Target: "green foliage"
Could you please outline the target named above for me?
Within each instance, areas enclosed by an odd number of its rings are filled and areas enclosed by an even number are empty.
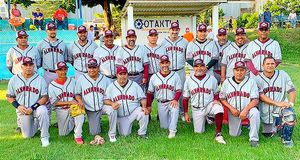
[[[270,8],[269,9],[272,14],[272,16],[277,16],[281,13],[285,14],[283,15],[287,15],[289,14],[291,10],[295,10],[298,15],[299,15],[300,11],[300,6],[299,8],[300,0],[268,0],[265,4],[263,8],[264,8],[264,12],[266,8]]]
[[[17,4],[22,4],[22,6],[26,8],[27,7],[35,3],[35,1],[27,0],[11,0],[10,3],[12,4],[16,3]],[[7,2],[7,0],[4,1]]]
[[[258,19],[258,13],[256,12],[254,13],[245,13],[241,15],[243,16],[239,16],[237,19],[237,26],[239,27],[252,28],[256,28],[257,25],[259,20],[258,21],[259,17]]]
[[[198,16],[197,17],[197,21],[198,25],[200,23],[204,23],[208,25],[212,24],[212,9],[209,9],[203,12],[200,12]],[[222,25],[226,24],[225,23],[224,21],[223,23],[223,17],[225,14],[221,8],[219,8],[218,12],[220,21],[222,21],[221,24]]]

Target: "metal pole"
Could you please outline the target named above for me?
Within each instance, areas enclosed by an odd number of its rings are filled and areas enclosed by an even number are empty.
[[[82,0],[79,0],[79,4],[80,14],[80,19],[82,19]]]
[[[76,18],[76,27],[78,27],[78,0],[75,0],[75,4],[76,10],[75,8]]]
[[[10,11],[10,0],[7,1],[8,7],[8,18],[10,19],[11,18]]]

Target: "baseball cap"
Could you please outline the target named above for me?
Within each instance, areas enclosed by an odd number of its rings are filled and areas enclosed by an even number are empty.
[[[242,34],[246,34],[245,29],[242,27],[238,27],[236,30],[235,35]]]
[[[87,66],[90,67],[98,67],[98,63],[96,59],[92,58],[88,60],[88,62]]]
[[[211,31],[212,27],[213,26],[208,26],[207,29],[209,30],[210,29]]]
[[[55,70],[58,70],[64,68],[68,68],[67,64],[65,63],[67,62],[61,61],[57,63],[55,67]]]
[[[109,36],[114,36],[113,32],[110,30],[105,30],[104,35],[104,37]]]
[[[26,32],[25,30],[21,30],[16,33],[16,38],[18,38],[24,36],[28,37],[29,36]]]
[[[259,25],[259,29],[269,29],[269,23],[267,22],[260,22]]]
[[[158,33],[156,29],[150,29],[149,32],[148,36],[149,34],[149,36],[152,35],[158,35]]]
[[[55,29],[57,29],[57,27],[55,23],[56,22],[49,22],[48,24],[47,22],[46,29],[46,30]]]
[[[179,29],[179,23],[177,22],[172,22],[170,28],[171,29],[176,29],[174,28]]]
[[[123,73],[128,73],[128,71],[126,67],[124,66],[118,66],[117,69],[116,73],[118,74]]]
[[[168,61],[169,63],[169,59],[168,55],[162,55],[160,58],[160,62]]]
[[[81,25],[77,28],[77,33],[87,32],[87,30],[85,26]]]
[[[201,65],[204,66],[205,64],[202,59],[198,59],[193,62],[193,66]]]
[[[218,31],[218,35],[227,35],[227,30],[224,28],[219,28]]]
[[[187,27],[185,31],[188,32],[190,31],[190,28]]]
[[[130,28],[127,32],[127,34],[126,38],[130,36],[136,36],[135,30],[131,29]]]
[[[239,68],[246,68],[246,66],[245,62],[241,61],[237,61],[236,63],[235,61],[234,68],[234,69]]]
[[[34,64],[33,59],[30,57],[24,57],[22,61],[22,65],[27,64]]]
[[[207,27],[206,24],[202,23],[203,24],[199,24],[197,28],[198,31],[205,31],[206,32],[207,31]]]

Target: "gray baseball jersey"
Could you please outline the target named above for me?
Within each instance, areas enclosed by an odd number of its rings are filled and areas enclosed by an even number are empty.
[[[257,39],[255,40],[250,42],[246,50],[246,56],[245,61],[252,61],[256,69],[261,72],[263,70],[262,66],[264,58],[268,56],[272,56],[277,62],[281,62],[282,58],[281,53],[281,49],[279,44],[276,40],[270,39],[267,42],[263,43]]]
[[[107,88],[111,82],[108,78],[101,74],[99,76],[96,80],[94,80],[87,74],[83,74],[85,75],[81,75],[76,82],[75,93],[82,96],[83,101],[85,105],[85,108],[90,111],[97,111],[101,110],[104,104],[103,102],[105,94]]]
[[[129,80],[128,80],[127,84],[124,86],[123,87],[119,85],[120,84],[116,81],[115,81],[108,86],[106,92],[106,98],[104,99],[109,99],[120,104],[120,106],[117,111],[118,113],[118,117],[122,117],[131,115],[136,108],[139,107],[140,107],[140,100],[145,99],[146,97],[142,89],[136,82]]]
[[[240,61],[244,61],[246,56],[246,52],[245,51],[247,48],[248,44],[244,44],[244,45],[240,47],[235,44],[237,43],[231,43],[228,47],[223,50],[223,54],[222,61],[221,60],[222,65],[226,66],[226,78],[229,78],[233,76],[233,71],[235,62]]]
[[[108,76],[109,77],[115,77],[116,75],[116,55],[120,47],[116,45],[112,48],[111,49],[106,47],[105,45],[102,45],[95,50],[94,57],[95,58],[98,60],[99,60],[100,66],[100,72],[104,75]]]
[[[12,70],[12,73],[15,74],[21,73],[22,71],[21,67],[23,58],[26,57],[31,57],[33,60],[35,64],[35,72],[41,65],[41,59],[40,55],[38,51],[35,47],[31,46],[29,46],[24,50],[22,50],[16,46],[10,48],[6,56],[6,65],[9,69],[11,66]]]
[[[256,81],[259,89],[259,94],[264,94],[271,99],[278,102],[282,102],[284,101],[288,102],[288,100],[286,96],[289,92],[295,91],[295,87],[291,79],[287,73],[285,71],[281,70],[276,70],[274,74],[271,78],[266,77],[263,73],[261,73],[257,76],[255,78]],[[268,104],[265,103],[261,101],[259,105],[261,116],[262,121],[267,124],[272,124],[273,122],[273,116],[279,116],[280,107],[275,106]]]
[[[221,70],[222,58],[224,54],[224,49],[228,47],[232,42],[228,40],[223,46],[219,46],[221,45],[217,42],[219,41],[214,41],[215,47],[217,48],[217,52],[219,57],[218,58],[218,63],[215,64],[214,69],[215,70]]]
[[[157,45],[157,46],[153,48],[151,47],[147,44],[148,45],[144,45],[145,47],[146,53],[148,57],[150,65],[149,68],[149,74],[154,74],[160,71],[160,58],[162,55],[166,55],[166,51],[165,47],[161,46],[162,45]]]
[[[97,47],[98,47],[96,43],[93,41],[89,41],[83,46],[80,45],[78,41],[74,41],[70,46],[68,50],[68,60],[71,64],[72,62],[74,67],[77,71],[83,72],[87,72],[87,63],[89,59],[93,58],[94,52]]]
[[[158,72],[152,76],[151,76],[148,89],[148,92],[154,93],[155,94],[155,98],[159,101],[169,101],[173,100],[177,91],[181,91],[182,90],[182,86],[181,81],[179,76],[176,72],[172,71],[171,70],[170,74],[165,77],[162,76],[160,72]]]
[[[47,86],[45,80],[36,73],[33,76],[26,80],[20,72],[19,74],[15,75],[9,80],[7,92],[7,96],[15,98],[17,102],[21,105],[23,105],[28,108],[32,106],[34,104],[43,96],[44,96],[48,95],[47,90]]]
[[[144,47],[140,45],[136,45],[134,49],[130,49],[125,46],[119,49],[116,55],[116,65],[123,65],[128,69],[128,73],[139,73],[143,71],[144,69],[144,65],[149,63],[149,60],[146,54],[146,51]]]
[[[176,41],[172,42],[169,37],[167,37],[162,41],[161,45],[166,48],[167,55],[169,56],[170,62],[170,69],[173,70],[179,70],[184,68],[186,60],[186,50],[188,43],[188,41],[182,37],[179,37]]]
[[[58,82],[53,81],[49,84],[48,91],[50,103],[53,104],[60,101],[70,101],[74,100],[75,96],[75,80],[71,78],[67,78],[66,82],[62,85],[57,83]]]
[[[68,59],[68,55],[66,46],[63,40],[58,40],[54,42],[51,42],[46,38],[42,40],[37,44],[37,48],[39,52],[42,59],[42,66],[45,70],[46,69],[54,71],[55,69],[55,64],[61,61],[67,61]]]
[[[226,79],[222,85],[219,97],[221,98],[219,99],[226,99],[229,104],[233,107],[237,109],[238,111],[242,111],[253,99],[257,99],[259,98],[259,94],[257,85],[254,79],[250,78],[251,77],[246,76],[244,80],[240,83],[239,84],[235,82],[236,81],[232,78],[230,78]]]

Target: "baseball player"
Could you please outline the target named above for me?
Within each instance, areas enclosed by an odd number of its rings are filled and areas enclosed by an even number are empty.
[[[58,76],[58,78],[54,80],[49,84],[48,91],[50,102],[55,108],[56,116],[58,124],[59,134],[60,136],[64,136],[69,134],[73,129],[74,131],[74,137],[76,144],[83,144],[82,135],[82,128],[84,121],[84,115],[82,114],[75,117],[71,117],[70,114],[70,105],[78,105],[78,103],[75,99],[75,80],[72,78],[68,78],[67,75],[68,67],[66,63],[62,61],[56,64],[56,72]]]
[[[225,48],[227,48],[232,42],[228,40],[227,31],[225,28],[219,28],[218,30],[217,39],[219,40],[214,42],[216,49],[217,47],[218,58],[218,62],[215,64],[214,69],[214,75],[218,82],[219,84],[221,81],[221,63]]]
[[[269,28],[269,23],[265,22],[260,22],[259,24],[258,33],[259,37],[253,41],[250,42],[247,48],[245,61],[248,67],[251,72],[250,73],[251,76],[256,76],[261,72],[263,71],[262,65],[265,57],[272,56],[276,61],[276,67],[280,64],[282,59],[281,54],[281,49],[279,43],[275,40],[269,38],[270,29]]]
[[[75,79],[77,80],[79,76],[85,73],[87,73],[87,63],[89,59],[93,58],[94,52],[97,47],[98,47],[96,43],[87,39],[87,34],[88,34],[87,30],[85,26],[82,25],[77,28],[77,32],[78,40],[73,42],[70,46],[68,50],[68,61],[73,64],[73,65],[75,69]]]
[[[116,55],[116,59],[117,59],[116,65],[119,66],[123,65],[128,69],[128,73],[129,79],[134,81],[138,83],[143,89],[147,83],[149,74],[149,60],[146,54],[145,48],[143,46],[137,45],[135,44],[137,37],[135,31],[131,29],[130,28],[127,32],[126,41],[127,39],[127,45],[126,45],[119,50]]]
[[[184,85],[183,96],[183,103],[184,107],[185,121],[189,123],[191,121],[188,112],[188,104],[190,97],[191,99],[192,113],[194,129],[194,133],[204,133],[205,129],[206,116],[210,116],[215,118],[216,129],[215,132],[215,139],[218,143],[222,144],[226,144],[221,133],[223,116],[223,108],[220,103],[218,98],[219,92],[218,87],[218,83],[215,77],[210,75],[206,74],[207,69],[205,64],[202,59],[198,59],[194,61],[193,67],[194,71],[194,75],[190,76],[186,81]]]
[[[116,70],[115,72],[116,66],[116,55],[118,51],[120,48],[119,46],[114,44],[114,33],[110,30],[106,30],[104,33],[104,44],[98,47],[95,51],[94,55],[95,59],[98,59],[100,64],[100,72],[112,81],[116,80]]]
[[[246,76],[246,66],[245,62],[241,61],[237,61],[233,70],[234,76],[225,80],[222,85],[220,93],[220,99],[222,103],[228,108],[229,112],[229,134],[232,136],[239,136],[241,133],[242,120],[248,118],[250,121],[250,126],[249,139],[251,147],[257,147],[259,144],[259,139],[258,135],[260,123],[260,114],[256,106],[258,104],[259,100],[258,101],[259,95],[257,85],[254,79],[250,78],[251,77]]]
[[[108,135],[111,142],[116,142],[116,134],[117,114],[117,110],[120,105],[109,100],[104,100],[106,92],[108,86],[111,82],[107,77],[99,73],[99,65],[96,59],[93,58],[89,60],[87,65],[88,69],[88,73],[81,75],[76,82],[75,93],[77,93],[75,97],[79,104],[81,106],[85,107],[88,118],[89,124],[89,131],[91,135],[98,135],[101,131],[100,125],[100,121],[102,114],[107,114],[109,121],[109,128]]]
[[[16,37],[17,45],[9,49],[9,50],[6,55],[6,65],[10,72],[15,75],[22,72],[22,67],[21,69],[22,63],[22,61],[24,57],[31,57],[34,61],[35,65],[34,66],[35,72],[37,72],[37,70],[41,65],[41,60],[40,55],[35,47],[29,45],[28,42],[28,37],[29,35],[23,30],[21,30],[16,33]],[[19,133],[21,133],[19,115],[17,114],[17,126],[16,131]],[[17,110],[16,109],[16,113],[19,113]]]
[[[296,91],[292,81],[288,74],[282,70],[276,70],[276,61],[274,57],[266,57],[263,62],[263,72],[258,75],[255,78],[257,82],[259,90],[261,103],[260,101],[259,107],[263,129],[263,135],[267,137],[271,137],[274,133],[282,131],[282,141],[285,147],[293,147],[292,135],[295,124],[295,113],[293,108],[295,101]],[[286,112],[291,114],[285,115]],[[288,99],[286,95],[288,95]]]
[[[188,41],[182,37],[179,36],[180,30],[179,23],[177,22],[172,22],[170,27],[169,30],[169,36],[164,39],[161,44],[162,46],[166,48],[166,52],[168,56],[170,59],[170,70],[175,72],[179,75],[181,79],[182,87],[183,87],[186,77],[185,69],[186,55],[186,50],[188,43]],[[183,109],[182,102],[182,95],[179,101],[179,113],[181,117],[182,121],[184,121]]]
[[[178,101],[181,95],[182,91],[181,81],[179,75],[175,72],[169,69],[170,65],[170,61],[168,55],[162,55],[160,58],[160,71],[154,74],[150,79],[147,95],[147,107],[151,110],[152,99],[154,94],[157,101],[158,111],[160,123],[160,127],[169,130],[168,138],[173,138],[176,136],[179,111],[179,106]]]
[[[41,56],[42,60],[42,66],[45,71],[44,73],[44,77],[46,81],[47,85],[49,85],[51,81],[57,78],[57,74],[55,72],[55,64],[61,61],[67,61],[68,59],[68,55],[65,43],[61,40],[56,37],[57,31],[57,27],[55,23],[53,22],[49,22],[46,26],[46,30],[48,37],[42,40],[37,44],[37,48]]]
[[[12,104],[18,111],[20,115],[20,122],[22,134],[24,138],[30,138],[34,136],[39,128],[41,132],[41,137],[42,147],[47,147],[49,144],[49,120],[47,107],[45,105],[48,100],[47,87],[45,80],[36,73],[34,71],[35,66],[34,65],[34,60],[30,57],[24,57],[22,61],[22,72],[13,76],[9,81],[8,85],[7,94],[7,98],[8,102]]]
[[[137,83],[133,81],[128,79],[128,69],[124,66],[118,66],[116,71],[117,75],[117,80],[110,84],[106,90],[106,99],[118,104],[119,107],[117,111],[118,119],[118,130],[120,135],[127,136],[131,134],[132,126],[135,120],[139,121],[139,127],[138,134],[141,138],[148,139],[147,132],[147,127],[149,120],[148,116],[149,112],[146,106],[146,98],[144,93],[141,87]]]

